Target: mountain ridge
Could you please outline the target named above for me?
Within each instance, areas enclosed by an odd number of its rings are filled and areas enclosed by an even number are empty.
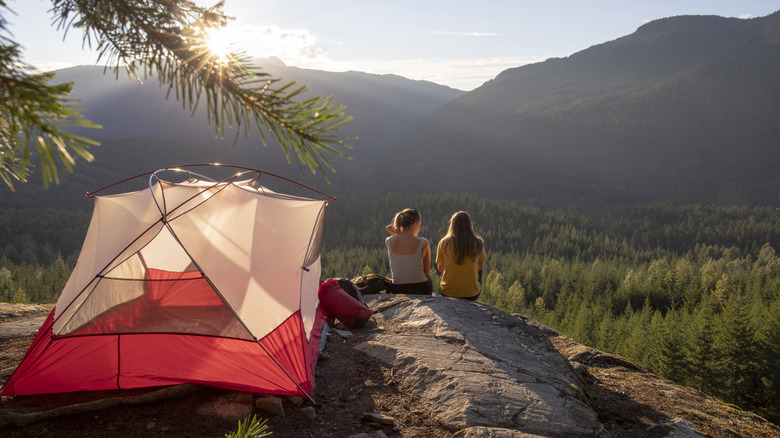
[[[83,198],[84,193],[144,172],[182,164],[218,162],[252,167],[320,187],[326,192],[342,194],[356,186],[350,172],[372,162],[427,112],[465,92],[429,82],[411,80],[395,75],[379,75],[357,72],[326,72],[288,67],[279,60],[265,59],[257,62],[272,77],[280,77],[283,84],[294,82],[309,89],[303,96],[332,96],[332,104],[346,106],[346,113],[355,117],[336,134],[354,137],[345,142],[354,148],[342,150],[353,157],[326,156],[337,171],[313,174],[308,169],[289,163],[284,152],[272,136],[266,134],[267,147],[262,147],[262,141],[255,128],[249,136],[235,135],[235,129],[228,127],[223,138],[215,138],[214,126],[209,124],[202,104],[192,115],[173,95],[166,99],[166,89],[153,77],[144,78],[142,82],[133,81],[97,66],[78,66],[56,71],[55,83],[74,82],[72,97],[84,107],[82,114],[95,123],[102,125],[102,129],[75,129],[76,133],[100,141],[102,145],[89,150],[97,158],[91,164],[78,159],[71,174],[60,168],[61,183],[44,190],[37,169],[36,157],[32,158],[33,171],[29,183],[16,185],[16,192],[0,191],[0,204],[9,209],[68,208],[75,206],[88,210],[92,205]]]
[[[419,184],[432,191],[467,192],[516,200],[557,200],[561,202],[675,202],[777,204],[780,200],[780,176],[770,163],[780,161],[780,151],[776,145],[780,132],[771,115],[780,113],[780,39],[774,37],[780,13],[765,17],[747,20],[694,16],[675,17],[648,23],[630,35],[585,49],[566,58],[557,58],[504,71],[493,80],[429,113],[399,146],[397,156],[415,153],[420,163],[410,166],[405,178],[427,171],[433,183]],[[450,169],[460,177],[453,179],[441,169]],[[388,175],[379,170],[376,179],[388,179]],[[492,175],[492,181],[485,181],[478,175]],[[398,159],[387,167],[399,167]]]

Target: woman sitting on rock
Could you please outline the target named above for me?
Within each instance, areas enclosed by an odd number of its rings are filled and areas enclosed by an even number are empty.
[[[463,298],[474,300],[478,299],[481,289],[481,277],[483,262],[487,259],[483,239],[475,233],[470,215],[463,210],[454,214],[450,220],[447,235],[441,239],[437,248],[436,262],[438,270],[442,273],[440,285],[441,294],[445,296]]]
[[[386,243],[392,275],[392,284],[387,285],[387,293],[415,294],[432,295],[433,287],[430,277],[431,259],[431,253],[429,241],[423,237],[417,237],[421,227],[421,215],[417,210],[408,208],[395,215],[392,223],[385,228],[392,235],[386,239]]]

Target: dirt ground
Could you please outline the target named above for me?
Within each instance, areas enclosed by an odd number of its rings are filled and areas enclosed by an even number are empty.
[[[402,380],[390,369],[384,367],[352,347],[364,341],[377,326],[370,323],[366,327],[350,331],[353,335],[346,338],[331,332],[317,367],[315,397],[316,420],[307,419],[298,407],[285,400],[285,417],[268,417],[269,430],[275,438],[297,437],[343,438],[380,429],[389,437],[422,438],[452,437],[452,433],[441,426],[425,403],[406,390]],[[670,430],[663,427],[647,428],[681,415],[690,420],[694,409],[699,420],[694,426],[701,433],[713,437],[780,437],[779,429],[768,427],[756,417],[754,422],[730,418],[722,404],[709,405],[693,391],[676,400],[669,397],[669,386],[653,374],[615,367],[591,368],[592,377],[588,383],[588,391],[600,420],[613,437],[664,437]],[[126,406],[117,406],[95,411],[62,416],[22,426],[8,425],[0,428],[0,436],[9,438],[26,437],[126,437],[130,438],[165,437],[223,437],[236,429],[237,422],[196,414],[200,406],[218,397],[236,395],[228,391],[198,386],[196,391],[171,399]],[[106,398],[134,396],[151,390],[136,390],[15,397],[3,398],[3,409],[17,412],[38,411]],[[0,385],[9,377],[8,370],[18,365],[33,337],[4,335],[3,323],[47,315],[46,309],[39,312],[0,319]],[[366,412],[377,412],[395,418],[395,425],[381,425],[365,421],[363,417]]]

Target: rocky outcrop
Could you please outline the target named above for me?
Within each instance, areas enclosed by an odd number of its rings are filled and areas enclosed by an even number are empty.
[[[524,321],[485,304],[449,298],[435,298],[398,295],[375,295],[365,297],[367,304],[375,311],[374,318],[379,329],[357,348],[389,367],[403,377],[405,386],[427,402],[445,427],[463,437],[492,436],[519,437],[527,436],[562,437],[607,436],[594,411],[589,406],[582,382],[568,363],[540,330]]]
[[[235,430],[235,420],[250,411],[269,420],[269,429],[279,438],[314,436],[325,438],[525,438],[583,436],[619,438],[727,437],[780,438],[780,428],[756,415],[665,379],[623,357],[589,348],[521,314],[510,315],[486,304],[464,300],[397,295],[374,295],[364,298],[376,313],[365,327],[351,330],[339,323],[331,331],[317,367],[316,406],[301,397],[276,398],[186,384],[160,390],[154,388],[91,394],[78,393],[27,397],[4,397],[0,407],[0,436],[104,436],[99,421],[93,429],[83,427],[99,418],[112,418],[108,426],[118,436],[145,438],[152,432],[161,436],[222,436]],[[0,367],[10,372],[19,363],[41,321],[33,325],[29,320],[45,317],[5,312],[0,303]],[[215,424],[224,424],[218,433]]]
[[[457,438],[622,437],[757,437],[780,438],[780,429],[759,416],[741,410],[693,389],[680,386],[625,358],[585,346],[523,315],[511,315],[483,303],[448,298],[395,295],[371,295],[363,298],[373,310],[376,327],[361,329],[362,342],[353,346],[388,368],[407,394],[424,403],[443,426]]]

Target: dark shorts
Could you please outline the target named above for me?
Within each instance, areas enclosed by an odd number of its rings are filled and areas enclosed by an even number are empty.
[[[400,294],[407,294],[432,295],[433,289],[433,285],[431,280],[429,277],[425,282],[400,284],[392,283],[387,285],[386,290],[387,293]]]
[[[476,301],[479,297],[481,293],[481,292],[476,295],[471,297],[454,297],[452,298],[457,298],[469,300]],[[443,294],[441,295],[447,297],[447,295]]]

